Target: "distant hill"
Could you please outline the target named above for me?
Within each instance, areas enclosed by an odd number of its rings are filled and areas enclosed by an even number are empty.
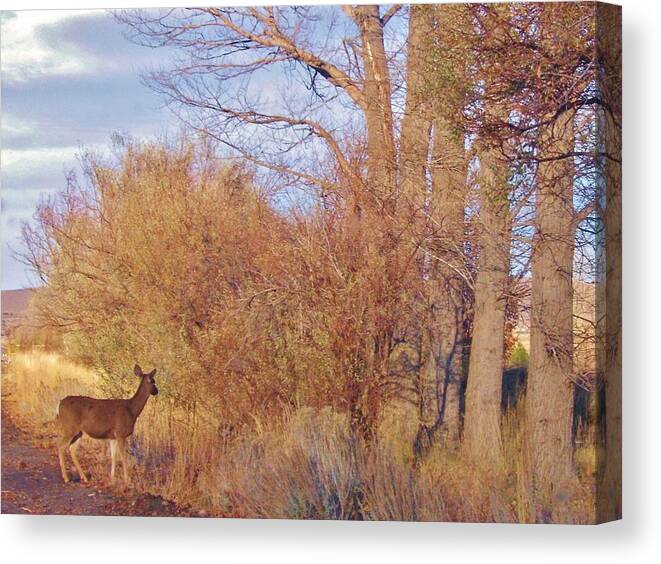
[[[22,320],[26,313],[30,301],[35,291],[32,287],[27,289],[5,290],[0,291],[0,309],[2,313],[2,335],[6,335],[8,331]]]

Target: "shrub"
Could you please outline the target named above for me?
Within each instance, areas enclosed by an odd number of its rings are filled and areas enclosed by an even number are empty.
[[[522,343],[517,342],[510,355],[509,360],[509,366],[513,368],[528,367],[529,359],[529,355],[528,350],[524,347]]]

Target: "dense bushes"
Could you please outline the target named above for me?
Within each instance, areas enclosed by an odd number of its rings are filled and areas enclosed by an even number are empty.
[[[119,140],[117,162],[104,162],[90,154],[84,158],[85,182],[70,177],[67,191],[40,206],[35,222],[24,231],[30,260],[47,283],[37,294],[33,322],[61,329],[67,355],[103,371],[108,393],[127,392],[134,384],[127,370],[136,360],[146,366],[158,366],[164,393],[189,410],[204,411],[230,427],[252,426],[256,416],[276,416],[287,408],[331,406],[350,415],[365,427],[376,428],[379,406],[394,388],[389,360],[394,343],[394,319],[400,327],[407,325],[405,270],[401,270],[402,285],[386,285],[385,262],[392,268],[398,249],[380,252],[380,228],[353,233],[347,229],[342,209],[281,213],[257,187],[248,168],[220,163],[205,146],[140,144]]]

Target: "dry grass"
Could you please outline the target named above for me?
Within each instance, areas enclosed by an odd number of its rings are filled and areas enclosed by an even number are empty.
[[[163,394],[148,402],[131,441],[131,453],[135,462],[132,474],[133,486],[214,514],[259,518],[282,518],[500,522],[532,522],[539,519],[525,462],[519,413],[509,412],[504,422],[505,469],[497,474],[479,466],[479,461],[470,461],[460,448],[439,444],[434,446],[424,460],[414,463],[411,437],[414,430],[410,419],[395,411],[385,417],[377,441],[369,448],[350,434],[346,416],[330,410],[297,409],[279,421],[256,421],[255,427],[230,440],[222,434],[220,422],[196,412],[195,416],[176,406]],[[10,367],[3,375],[4,390],[11,402],[10,406],[37,434],[54,416],[59,399],[72,393],[104,397],[101,377],[54,354],[37,353],[13,355]],[[584,523],[593,520],[594,504],[587,485],[573,499],[567,521]],[[98,441],[88,440],[81,457],[93,466],[93,475],[105,478],[109,465],[107,454]],[[575,453],[581,476],[593,475],[596,463],[594,446],[583,445]]]
[[[53,421],[56,417],[59,400],[68,395],[98,395],[100,391],[100,378],[95,372],[68,361],[55,353],[32,352],[34,353],[16,353],[12,355],[10,365],[3,369],[3,383],[4,391],[9,397],[18,415],[36,425],[43,425]]]

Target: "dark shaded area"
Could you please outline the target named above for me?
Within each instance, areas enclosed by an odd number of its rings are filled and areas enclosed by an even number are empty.
[[[505,370],[503,374],[501,390],[501,408],[503,412],[516,407],[519,397],[525,393],[527,373],[527,368],[523,367],[518,367]]]
[[[575,384],[574,391],[572,436],[575,441],[581,428],[595,426],[603,433],[605,406],[605,393],[602,378],[594,373],[591,377],[591,386]],[[518,367],[505,370],[503,374],[501,393],[501,408],[503,412],[517,407],[519,401],[524,401],[527,379],[527,367]]]

